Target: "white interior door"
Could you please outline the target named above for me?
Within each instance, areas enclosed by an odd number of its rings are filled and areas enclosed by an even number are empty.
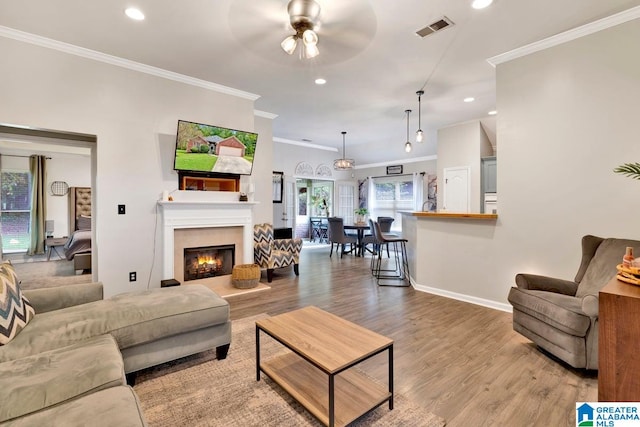
[[[334,184],[334,208],[335,216],[342,217],[345,224],[354,224],[354,211],[356,208],[358,190],[357,187],[357,182],[349,181],[336,181]]]
[[[464,167],[444,168],[444,177],[443,210],[450,212],[468,213],[470,210],[470,167]]]

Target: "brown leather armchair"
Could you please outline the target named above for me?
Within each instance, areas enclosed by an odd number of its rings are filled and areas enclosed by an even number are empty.
[[[589,235],[582,237],[582,260],[578,271],[573,281],[529,274],[517,274],[515,280],[517,286],[511,288],[507,299],[513,307],[513,329],[528,338],[543,349],[576,368],[598,369],[598,319],[599,291],[617,274],[616,265],[620,263],[628,245],[634,248],[634,253],[640,253],[640,241],[610,238],[604,238]]]

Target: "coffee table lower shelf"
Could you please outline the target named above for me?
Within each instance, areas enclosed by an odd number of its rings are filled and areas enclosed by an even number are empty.
[[[270,359],[261,363],[260,369],[324,424],[329,426],[328,391],[328,375],[324,373],[294,353],[290,352]],[[335,426],[345,426],[384,403],[391,399],[392,395],[384,386],[377,383],[354,369],[350,369],[335,376]]]

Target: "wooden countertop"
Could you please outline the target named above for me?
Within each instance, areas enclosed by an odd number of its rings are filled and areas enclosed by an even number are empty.
[[[407,212],[407,214],[420,218],[439,218],[462,219],[471,219],[490,220],[494,220],[498,218],[498,214],[471,213],[464,213],[442,212],[422,212],[416,211],[414,212]]]

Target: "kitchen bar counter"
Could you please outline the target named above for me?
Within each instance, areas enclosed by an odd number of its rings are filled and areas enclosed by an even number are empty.
[[[513,251],[517,248],[500,248],[495,243],[495,238],[502,228],[501,219],[497,214],[405,211],[402,216],[402,236],[408,240],[406,244],[412,285],[414,289],[502,309],[511,309],[506,302],[506,296],[513,277],[510,271],[508,277],[498,277],[493,273],[499,271],[500,251]]]
[[[408,213],[409,215],[420,218],[440,218],[463,219],[471,219],[490,220],[499,218],[497,214],[473,213],[464,213],[442,212],[432,212],[416,211]]]

